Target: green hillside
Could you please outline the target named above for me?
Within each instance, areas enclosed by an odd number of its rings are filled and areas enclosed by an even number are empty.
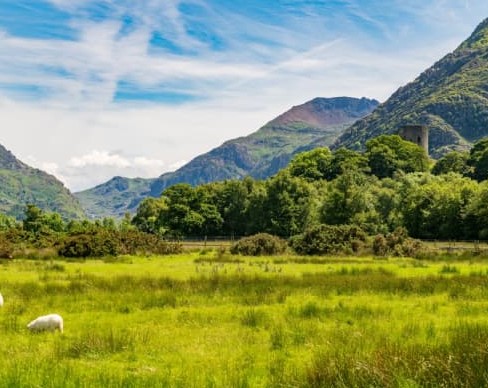
[[[66,218],[79,218],[84,216],[84,213],[79,202],[60,181],[53,176],[46,173],[40,170],[32,168],[18,160],[12,153],[0,145],[0,212],[18,218],[22,217],[26,204],[31,203],[46,211],[57,212]]]
[[[130,209],[136,208],[142,199],[150,195],[151,184],[155,181],[153,179],[114,177],[109,181],[84,192],[75,193],[83,207],[88,217],[93,218],[113,217],[114,216],[121,217]]]
[[[207,153],[200,155],[176,171],[164,174],[153,180],[117,178],[96,187],[76,194],[88,214],[93,217],[112,215],[120,218],[126,211],[133,212],[141,200],[148,195],[156,197],[167,187],[182,182],[194,185],[228,179],[238,179],[248,176],[259,178],[269,177],[287,165],[295,154],[319,146],[329,146],[344,129],[368,114],[378,105],[378,101],[364,98],[337,97],[339,98],[316,98],[306,103],[292,108],[268,123],[257,131],[248,136],[230,140]]]
[[[453,52],[447,55],[421,74],[417,79],[396,91],[386,102],[382,104],[369,116],[359,121],[341,135],[334,144],[335,148],[342,146],[355,149],[363,149],[366,141],[381,134],[396,133],[403,124],[422,124],[428,126],[430,130],[429,148],[431,156],[438,157],[451,150],[464,150],[470,147],[471,143],[488,135],[488,18],[476,28],[472,35]]]

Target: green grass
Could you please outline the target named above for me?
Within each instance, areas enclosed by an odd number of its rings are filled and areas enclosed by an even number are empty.
[[[83,262],[16,260],[0,264],[0,288],[6,303],[0,311],[1,349],[0,385],[12,387],[280,387],[360,387],[367,386],[412,387],[437,386],[488,386],[488,262],[476,261],[389,259],[330,257],[309,258],[292,256],[255,258],[223,256],[212,250],[166,257],[121,257],[116,260],[87,260]],[[65,319],[65,333],[30,334],[25,325],[36,316],[52,312],[60,313]]]

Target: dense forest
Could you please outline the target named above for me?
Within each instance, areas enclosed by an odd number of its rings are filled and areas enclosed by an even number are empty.
[[[297,155],[287,167],[271,178],[261,181],[250,179],[224,181],[193,187],[186,184],[175,185],[165,190],[160,198],[148,198],[142,202],[132,222],[139,230],[164,236],[208,236],[212,235],[243,236],[264,232],[283,237],[290,237],[318,224],[358,226],[370,235],[389,232],[399,227],[405,227],[412,237],[427,239],[488,239],[488,185],[485,181],[488,174],[488,139],[481,140],[467,153],[453,151],[436,162],[430,160],[423,149],[394,135],[383,135],[367,142],[366,151],[362,153],[342,148],[332,152],[327,148],[319,148]]]
[[[395,135],[383,135],[367,142],[365,152],[361,153],[343,148],[332,152],[327,148],[319,148],[297,155],[286,168],[267,180],[256,180],[248,177],[242,180],[226,180],[193,187],[188,184],[176,184],[166,189],[159,198],[148,198],[143,201],[133,217],[128,214],[120,223],[110,218],[93,221],[65,220],[57,213],[47,213],[33,205],[27,205],[22,223],[0,213],[0,256],[9,257],[16,247],[55,248],[58,253],[65,256],[98,256],[147,251],[159,253],[178,252],[180,245],[168,242],[190,237],[226,236],[233,239],[264,233],[287,239],[300,251],[297,241],[325,234],[353,235],[352,240],[363,239],[363,235],[387,235],[402,229],[412,237],[423,239],[488,239],[488,139],[479,140],[469,153],[452,152],[435,162],[429,158],[424,149]]]

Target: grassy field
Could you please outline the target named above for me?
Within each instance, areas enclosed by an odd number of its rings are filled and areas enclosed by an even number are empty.
[[[6,303],[0,311],[0,386],[11,387],[415,387],[488,387],[488,262],[473,259],[464,261],[420,261],[406,258],[393,259],[314,257],[245,258],[211,250],[203,250],[176,256],[158,257],[123,257],[105,260],[88,260],[84,262],[18,260],[1,262],[0,267],[0,288]],[[30,334],[25,325],[36,316],[57,312],[65,318],[65,333]]]

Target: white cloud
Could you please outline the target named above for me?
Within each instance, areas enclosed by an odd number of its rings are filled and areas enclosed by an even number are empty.
[[[178,169],[183,166],[189,162],[188,160],[179,160],[169,165],[169,171],[173,171]]]
[[[36,85],[47,90],[49,98],[23,103],[0,89],[0,115],[2,123],[0,142],[21,159],[29,163],[28,156],[33,155],[37,167],[46,169],[60,178],[73,190],[80,190],[103,182],[115,175],[153,177],[180,167],[183,163],[229,139],[248,134],[291,107],[316,97],[351,96],[384,99],[458,44],[474,29],[485,3],[481,0],[454,6],[454,1],[437,0],[429,2],[395,0],[387,8],[409,17],[391,25],[377,13],[369,14],[359,0],[345,1],[352,13],[323,15],[308,9],[301,15],[278,20],[279,15],[270,23],[240,14],[231,7],[212,7],[211,2],[200,0],[190,2],[202,6],[202,14],[192,21],[207,23],[225,43],[225,50],[214,50],[188,33],[178,0],[149,0],[142,2],[123,0],[105,0],[115,11],[111,18],[96,23],[84,17],[80,7],[95,0],[50,0],[54,5],[72,13],[71,27],[79,34],[76,41],[56,41],[17,37],[0,30],[0,84]],[[129,82],[142,89],[194,95],[198,99],[181,105],[112,103],[119,81]],[[176,45],[193,52],[187,56],[149,50],[149,40],[156,29]],[[121,34],[120,14],[131,14],[140,21],[128,33]],[[358,17],[375,31],[370,33],[354,22]],[[336,31],[330,30],[341,23],[346,27]],[[460,11],[454,16],[446,10]],[[416,30],[420,24],[422,35]]]
[[[145,157],[141,156],[143,157],[138,157],[134,158],[134,164],[135,166],[146,167],[154,167],[162,169],[165,165],[165,164],[162,160],[156,159],[152,159]]]
[[[80,157],[73,157],[68,161],[68,166],[78,168],[82,168],[88,166],[109,166],[121,168],[125,168],[130,166],[131,164],[128,160],[121,156],[116,154],[112,154],[107,151],[102,151],[94,150],[88,154],[84,155]]]

